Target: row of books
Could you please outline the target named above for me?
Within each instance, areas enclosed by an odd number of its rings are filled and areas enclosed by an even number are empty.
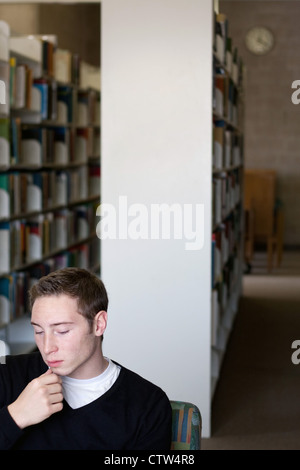
[[[39,65],[39,67],[34,67],[36,77],[46,76],[65,83],[71,83],[80,87],[89,87],[100,91],[100,68],[86,63],[82,59],[78,54],[59,47],[56,35],[23,35],[10,37],[9,50],[6,51],[6,58],[10,54],[16,54],[30,60],[32,67],[34,63]]]
[[[228,218],[212,233],[212,283],[212,290],[215,286],[222,278],[222,270],[228,261],[235,253],[237,247],[240,243],[242,230],[241,223],[241,216],[240,218],[241,211],[239,207],[233,212],[232,212]]]
[[[214,24],[213,47],[215,56],[219,62],[225,66],[226,70],[232,78],[235,84],[240,87],[243,85],[244,73],[244,65],[242,60],[238,53],[238,48],[234,47],[231,36],[229,34],[229,30],[228,19],[225,13],[218,13],[214,12]]]
[[[219,169],[228,168],[234,166],[238,166],[242,164],[243,158],[243,136],[235,131],[229,128],[224,120],[214,120],[213,133],[213,169]]]
[[[5,100],[1,100],[0,109],[1,114],[8,115],[10,111],[16,114],[21,111],[21,115],[22,121],[28,123],[33,122],[37,123],[43,120],[48,120],[65,124],[68,123],[73,123],[86,126],[91,124],[96,125],[100,125],[100,93],[93,90],[82,90],[68,84],[64,85],[58,83],[55,79],[48,77],[35,77],[32,66],[25,63],[15,57],[11,57],[9,62],[0,62],[0,79],[5,85]]]
[[[44,164],[66,165],[69,163],[86,163],[89,157],[100,156],[100,129],[92,127],[84,127],[70,128],[62,126],[22,126],[20,118],[2,118],[0,121],[0,166],[7,166],[15,164],[36,165],[40,166]]]
[[[23,122],[28,123],[33,122],[37,123],[43,120],[48,120],[64,124],[69,123],[73,123],[86,126],[91,124],[96,125],[100,125],[100,94],[92,90],[79,90],[73,86],[67,85],[61,85],[51,78],[34,78],[32,70],[27,64],[18,63],[14,57],[10,59],[9,77],[4,64],[0,78],[9,78],[9,83],[8,92],[11,111],[16,114],[19,109],[22,112],[21,117]]]
[[[215,228],[219,223],[220,225],[240,203],[241,196],[242,174],[241,168],[223,173],[219,173],[213,177],[212,194],[212,226]]]
[[[240,110],[241,106],[239,92],[237,88],[234,84],[232,79],[226,75],[222,74],[217,72],[214,76],[213,91],[213,112],[220,117],[229,120],[227,121],[237,128],[241,123],[241,117],[242,115]]]
[[[7,273],[12,270],[20,269],[25,264],[37,261],[46,256],[50,256],[53,251],[66,249],[71,245],[81,241],[91,235],[91,227],[96,227],[95,217],[96,211],[94,204],[82,204],[82,205],[51,212],[44,213],[28,219],[20,219],[4,222],[0,222],[0,273]]]
[[[100,196],[100,164],[85,166],[62,171],[58,170],[52,170],[29,172],[10,172],[0,173],[0,218],[21,217],[25,214],[35,211],[51,210],[58,206],[65,206],[86,199]]]
[[[211,302],[212,306],[211,313],[211,344],[214,348],[220,346],[219,336],[221,332],[219,326],[223,323],[223,319],[226,314],[226,309],[229,307],[231,298],[234,293],[237,286],[237,281],[239,277],[239,261],[237,253],[234,253],[230,258],[222,270],[222,276],[220,281],[215,286],[212,292]]]
[[[88,270],[100,256],[99,249],[99,240],[95,238],[87,243],[77,245],[59,254],[33,266],[24,271],[13,271],[8,275],[0,277],[0,327],[5,325],[14,320],[19,318],[28,312],[28,292],[31,286],[41,277],[55,270],[71,266],[77,266]],[[98,266],[94,267],[97,271]]]
[[[34,74],[32,68],[25,63],[19,63],[15,57],[11,57],[9,62],[10,68],[10,86],[9,90],[10,102],[10,107],[12,112],[27,110],[29,112],[36,112],[36,115],[27,115],[23,113],[22,117],[25,122],[30,118],[38,121],[42,119],[49,119],[55,120],[57,117],[57,102],[58,100],[57,85],[54,80],[42,78],[34,78]]]

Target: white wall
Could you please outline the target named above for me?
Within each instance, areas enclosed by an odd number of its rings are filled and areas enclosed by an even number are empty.
[[[205,218],[200,230],[204,230],[204,245],[201,250],[189,251],[185,249],[186,240],[102,240],[102,277],[107,287],[110,299],[108,326],[104,341],[104,353],[162,387],[171,399],[190,401],[199,406],[203,420],[203,436],[210,435],[210,273],[211,251],[211,165],[212,105],[211,101],[212,43],[212,1],[194,0],[102,0],[102,202],[113,204],[118,212],[119,196],[126,196],[128,204],[141,203],[151,210],[151,204],[203,204]]]

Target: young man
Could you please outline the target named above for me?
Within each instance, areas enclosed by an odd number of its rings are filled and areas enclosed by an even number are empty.
[[[103,334],[106,328],[108,300],[106,290],[101,280],[87,271],[79,268],[66,268],[54,272],[40,279],[30,290],[31,319],[39,352],[27,355],[7,356],[4,364],[0,366],[0,449],[46,449],[161,450],[169,450],[171,437],[171,407],[166,394],[158,387],[133,372],[103,356],[102,349]]]

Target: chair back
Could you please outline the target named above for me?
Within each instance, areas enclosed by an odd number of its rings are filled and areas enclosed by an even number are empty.
[[[276,197],[276,173],[274,170],[262,169],[245,169],[244,199],[245,209],[253,208],[254,212],[254,238],[265,242],[265,237],[273,236],[274,232],[274,213]]]
[[[201,414],[197,406],[189,402],[177,401],[171,400],[172,414],[172,437],[171,450],[201,450],[201,441],[202,419]]]

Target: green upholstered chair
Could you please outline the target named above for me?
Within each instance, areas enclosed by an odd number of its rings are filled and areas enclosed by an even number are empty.
[[[188,402],[176,401],[170,400],[172,411],[172,437],[171,450],[201,450],[201,439],[202,419],[200,411],[197,406]]]

